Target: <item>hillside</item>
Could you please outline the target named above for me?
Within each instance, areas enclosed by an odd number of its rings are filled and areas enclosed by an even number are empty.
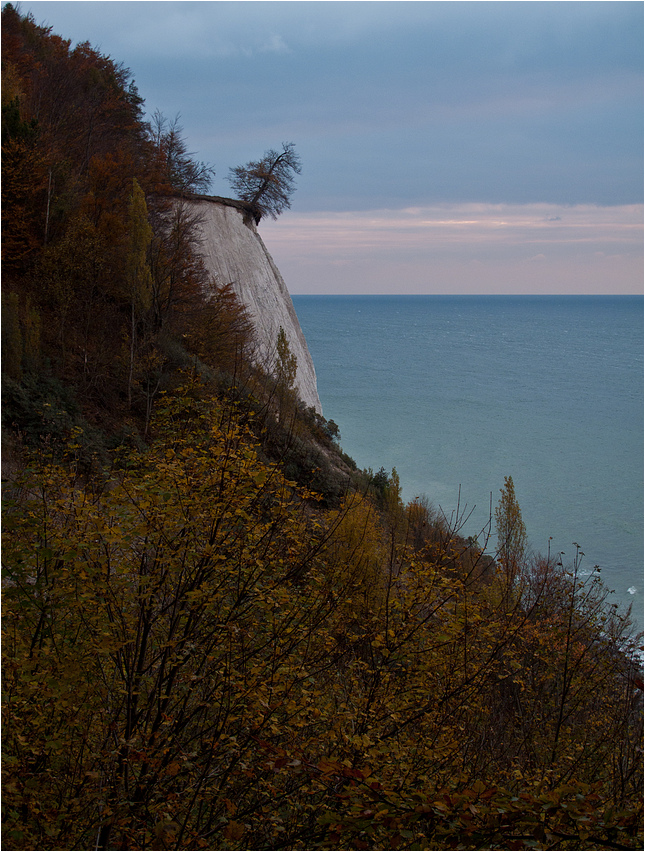
[[[499,542],[468,540],[423,497],[404,505],[396,471],[359,471],[340,448],[337,426],[315,409],[314,385],[297,382],[297,369],[310,368],[296,338],[277,333],[275,359],[258,358],[259,342],[273,338],[241,300],[257,259],[231,270],[208,232],[210,218],[236,216],[234,228],[261,250],[236,205],[205,201],[209,169],[188,154],[179,133],[161,117],[149,126],[129,72],[86,44],[75,47],[7,4],[2,11],[3,345],[2,846],[14,849],[642,849],[642,670],[628,615],[608,606],[601,578],[523,551],[523,522],[510,476],[495,516]]]

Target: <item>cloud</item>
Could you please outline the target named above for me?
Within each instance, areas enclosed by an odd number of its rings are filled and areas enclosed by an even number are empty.
[[[20,6],[74,41],[87,39],[131,69],[150,114],[157,108],[170,117],[181,113],[189,150],[215,166],[218,174],[212,193],[228,194],[227,168],[254,159],[284,140],[294,140],[304,165],[295,202],[300,211],[393,209],[441,203],[481,202],[625,205],[643,201],[643,6],[637,3],[283,2],[23,2]]]
[[[556,208],[552,205],[470,204],[338,213],[285,214],[279,221],[261,225],[261,234],[293,293],[352,293],[451,293],[510,292],[543,293],[610,292],[638,293],[642,292],[643,206],[606,207],[583,205]]]
[[[549,216],[544,212],[555,206],[543,204],[521,205],[472,203],[466,204],[422,206],[393,210],[380,210],[352,212],[288,213],[280,220],[262,225],[263,232],[271,232],[271,239],[303,241],[315,237],[317,243],[331,246],[367,244],[383,249],[406,242],[445,245],[455,242],[462,246],[484,242],[490,249],[497,243],[522,246],[546,242],[553,244],[616,242],[639,246],[642,235],[642,206],[603,207],[586,205],[559,208],[562,213]]]
[[[290,53],[291,51],[285,42],[282,36],[274,32],[261,46],[260,51],[264,53]]]
[[[284,141],[294,141],[304,164],[292,210],[274,223],[262,223],[261,232],[293,292],[641,292],[643,200],[643,7],[641,3],[283,2],[22,2],[19,7],[73,43],[85,40],[131,69],[149,114],[158,109],[171,118],[180,112],[189,150],[218,170],[212,194],[228,195],[227,169],[253,159]]]

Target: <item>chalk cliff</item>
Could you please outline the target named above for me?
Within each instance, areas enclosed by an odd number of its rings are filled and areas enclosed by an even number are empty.
[[[280,327],[284,329],[292,352],[297,358],[296,389],[303,402],[320,413],[322,409],[318,393],[314,366],[287,287],[259,234],[252,216],[242,203],[219,197],[193,196],[182,201],[198,212],[202,256],[209,272],[219,284],[231,283],[255,327],[259,362],[270,368],[275,364],[276,343]]]

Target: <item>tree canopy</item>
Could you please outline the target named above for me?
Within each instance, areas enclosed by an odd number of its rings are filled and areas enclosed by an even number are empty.
[[[153,416],[154,443],[147,452],[131,451],[98,479],[81,476],[72,443],[66,464],[54,463],[46,451],[35,456],[6,503],[3,524],[3,745],[3,849],[34,849],[394,849],[588,849],[642,849],[641,698],[635,687],[640,666],[626,643],[627,621],[603,606],[606,593],[596,575],[583,582],[547,561],[519,566],[512,600],[507,594],[504,572],[419,501],[405,507],[394,471],[379,509],[373,492],[349,489],[338,507],[321,511],[318,495],[285,478],[280,461],[269,461],[239,400],[211,396],[199,378],[187,376],[184,386],[164,395]]]
[[[179,122],[179,115],[170,122],[160,111],[155,111],[150,124],[151,137],[165,164],[167,180],[174,189],[188,193],[206,193],[215,175],[215,168],[204,162],[195,160],[193,153],[189,152],[183,137],[183,129]]]
[[[239,199],[246,202],[254,210],[257,223],[263,217],[268,215],[275,220],[286,209],[290,208],[290,199],[295,189],[295,175],[301,174],[301,164],[294,143],[283,143],[281,152],[269,149],[259,161],[252,161],[229,170],[228,180]]]

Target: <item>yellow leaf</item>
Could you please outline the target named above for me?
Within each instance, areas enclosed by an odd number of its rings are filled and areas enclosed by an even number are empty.
[[[224,836],[227,840],[239,840],[245,834],[245,826],[241,823],[234,821],[230,821],[227,825],[223,832]]]

